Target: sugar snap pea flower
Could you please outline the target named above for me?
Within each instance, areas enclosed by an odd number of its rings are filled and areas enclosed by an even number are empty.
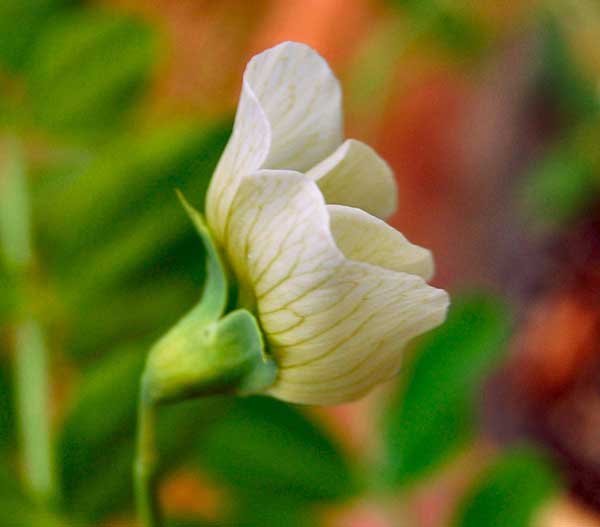
[[[135,477],[139,515],[145,527],[159,527],[162,522],[157,496],[156,473],[155,413],[159,404],[214,393],[267,393],[292,403],[335,404],[356,399],[398,372],[404,346],[413,338],[443,322],[448,304],[448,294],[427,284],[434,271],[431,252],[413,244],[382,220],[396,209],[396,186],[389,166],[368,146],[356,140],[343,140],[340,86],[325,61],[308,46],[287,42],[254,57],[247,66],[232,135],[213,176],[206,198],[206,219],[181,198],[206,248],[207,277],[201,301],[150,349],[140,389]]]
[[[390,168],[370,147],[356,140],[343,140],[340,86],[324,59],[307,46],[289,41],[255,56],[247,66],[232,136],[217,167],[207,195],[206,208],[208,225],[240,285],[242,302],[256,314],[268,348],[279,369],[268,394],[296,403],[333,404],[355,399],[397,373],[407,341],[443,322],[449,300],[446,293],[425,283],[434,272],[430,251],[409,243],[405,237],[380,219],[394,212],[396,205],[396,187]]]

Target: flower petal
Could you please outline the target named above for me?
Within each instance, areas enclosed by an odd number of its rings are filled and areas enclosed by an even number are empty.
[[[213,177],[207,198],[207,215],[209,223],[220,238],[225,230],[224,226],[231,202],[241,179],[259,168],[306,170],[331,153],[342,141],[341,91],[338,82],[325,60],[308,46],[299,43],[285,42],[254,57],[249,63],[244,74],[243,86],[232,135]]]
[[[398,231],[379,219],[359,209],[337,205],[328,205],[331,231],[339,248],[348,259],[365,262],[396,271],[415,274],[427,280],[433,276],[434,266],[431,252],[425,248],[412,244]]]
[[[328,203],[344,205],[360,208],[380,218],[386,218],[395,212],[397,205],[397,188],[393,173],[388,164],[369,146],[361,142],[351,139],[346,141],[332,154],[310,170],[307,175],[317,181],[320,188]]]
[[[440,323],[444,319],[448,300],[445,292],[431,287],[420,277],[361,262],[348,260],[336,244],[330,230],[328,209],[317,186],[309,177],[294,172],[265,170],[243,180],[233,203],[226,239],[226,251],[238,278],[254,293],[259,319],[266,336],[269,349],[280,367],[278,379],[269,391],[279,398],[299,403],[332,404],[356,398],[397,371],[401,361],[402,349],[408,340]]]
[[[268,153],[271,141],[271,129],[265,114],[253,93],[244,86],[240,99],[232,134],[213,175],[207,193],[205,210],[208,223],[216,236],[221,242],[230,206],[242,178],[261,166]]]
[[[341,89],[339,83],[325,60],[309,46],[300,43],[286,42],[254,57],[248,65],[244,78],[245,86],[253,92],[266,115],[272,130],[270,150],[262,168],[299,170],[303,172],[331,153],[342,141]]]

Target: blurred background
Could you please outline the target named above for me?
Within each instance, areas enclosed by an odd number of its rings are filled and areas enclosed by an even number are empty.
[[[161,410],[159,429],[163,479],[160,496],[173,526],[254,527],[600,527],[600,57],[600,4],[595,0],[513,1],[423,0],[0,0],[0,523],[9,527],[134,527],[131,476],[138,381],[148,346],[196,302],[203,282],[203,249],[173,192],[178,187],[200,207],[212,171],[229,135],[244,67],[251,55],[287,39],[308,43],[328,59],[343,85],[347,135],[371,143],[394,168],[399,186],[399,210],[390,222],[416,243],[433,249],[437,266],[435,284],[450,290],[454,301],[447,324],[412,345],[400,378],[357,403],[324,409],[294,407],[266,398],[208,399]]]

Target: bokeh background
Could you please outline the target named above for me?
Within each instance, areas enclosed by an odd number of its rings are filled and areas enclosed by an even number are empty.
[[[435,284],[451,290],[453,303],[447,324],[412,345],[400,377],[359,402],[334,408],[299,408],[261,397],[235,401],[220,397],[162,409],[159,426],[163,480],[161,498],[173,526],[254,527],[591,527],[600,526],[600,5],[596,0],[514,1],[425,0],[0,0],[0,524],[10,527],[134,527],[131,476],[138,381],[148,346],[196,302],[203,283],[203,249],[172,191],[178,187],[200,208],[211,173],[229,134],[245,63],[253,54],[287,39],[308,43],[327,58],[343,85],[347,135],[372,144],[396,171],[400,208],[390,222],[415,242],[433,249],[437,267]]]

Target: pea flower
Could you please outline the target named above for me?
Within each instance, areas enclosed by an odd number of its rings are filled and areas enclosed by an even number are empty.
[[[135,490],[140,519],[145,527],[158,527],[162,522],[156,484],[158,451],[155,439],[155,421],[158,404],[214,393],[267,393],[289,402],[312,404],[336,404],[359,398],[377,384],[395,376],[401,364],[403,347],[413,338],[443,322],[449,301],[446,293],[427,284],[434,270],[430,251],[414,245],[381,219],[392,213],[396,206],[396,186],[389,166],[369,147],[355,140],[343,140],[340,86],[325,61],[308,46],[287,42],[254,57],[247,66],[233,132],[213,176],[206,197],[206,219],[181,198],[206,248],[207,277],[201,301],[151,348],[141,380],[135,470]]]
[[[255,56],[247,66],[232,135],[216,169],[207,194],[206,215],[208,226],[239,284],[239,303],[256,316],[266,342],[266,349],[277,365],[277,376],[266,392],[289,402],[313,404],[334,404],[356,399],[381,382],[395,376],[401,364],[403,347],[414,337],[442,323],[448,306],[448,294],[425,283],[434,273],[431,252],[413,244],[381,219],[395,212],[397,191],[391,169],[369,146],[353,139],[343,141],[340,85],[324,59],[305,44],[286,42]]]

